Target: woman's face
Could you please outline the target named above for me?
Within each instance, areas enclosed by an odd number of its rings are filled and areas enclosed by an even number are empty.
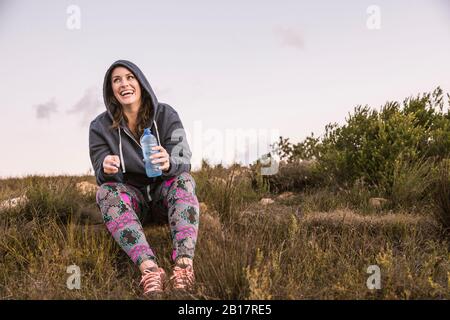
[[[141,89],[138,81],[134,75],[131,71],[124,67],[119,66],[114,69],[111,75],[111,83],[113,92],[115,97],[119,102],[123,106],[131,106],[135,104],[139,107],[141,103]]]

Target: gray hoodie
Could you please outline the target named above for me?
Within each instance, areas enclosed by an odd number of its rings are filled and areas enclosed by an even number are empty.
[[[95,172],[96,180],[98,185],[111,181],[125,183],[135,186],[146,194],[150,202],[152,193],[158,195],[164,180],[185,172],[190,172],[191,166],[190,162],[191,153],[183,126],[177,112],[169,105],[158,101],[148,81],[140,69],[130,61],[124,60],[118,60],[112,64],[105,74],[103,88],[103,93],[106,111],[97,116],[90,124],[89,133],[89,149],[91,162]],[[155,178],[150,178],[146,175],[142,149],[140,145],[140,141],[136,140],[128,128],[124,119],[117,130],[110,129],[113,122],[114,106],[108,104],[106,89],[107,82],[110,81],[112,70],[118,66],[124,66],[132,72],[139,82],[142,91],[146,91],[150,95],[153,107],[152,117],[147,126],[156,137],[159,144],[165,148],[170,157],[170,170]],[[106,155],[118,155],[120,159],[120,170],[115,174],[111,175],[104,173],[102,164]]]

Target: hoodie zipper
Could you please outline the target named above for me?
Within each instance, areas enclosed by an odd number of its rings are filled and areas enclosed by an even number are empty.
[[[133,136],[128,133],[126,128],[125,127],[123,131],[131,138],[132,138],[133,141],[137,143],[135,144],[139,144],[137,145],[142,149],[141,145],[135,140],[134,136]],[[141,135],[140,139],[141,139],[143,135]]]

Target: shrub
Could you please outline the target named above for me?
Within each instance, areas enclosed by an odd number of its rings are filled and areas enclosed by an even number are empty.
[[[402,104],[395,102],[387,102],[379,111],[366,106],[357,106],[347,119],[344,125],[334,123],[326,125],[324,135],[320,138],[316,138],[312,135],[298,144],[291,144],[288,139],[281,137],[273,147],[273,152],[289,163],[295,163],[307,159],[317,160],[315,171],[319,182],[326,186],[335,185],[348,189],[358,180],[370,187],[383,191],[386,197],[396,197],[397,204],[412,205],[414,199],[420,199],[427,189],[431,177],[427,172],[427,168],[431,169],[432,165],[427,159],[440,160],[450,152],[450,110],[445,107],[443,90],[438,87],[431,93],[426,93],[405,99]]]
[[[450,230],[450,158],[442,160],[438,167],[437,174],[434,186],[433,199],[434,197],[434,213],[436,218],[442,225],[445,229]]]
[[[433,183],[435,172],[435,160],[430,158],[413,161],[409,161],[402,159],[395,162],[392,188],[391,192],[391,204],[396,207],[410,208],[415,206],[418,204],[424,204],[424,200],[426,200]]]
[[[315,171],[316,162],[309,160],[311,161],[300,161],[287,163],[283,162],[279,164],[278,172],[273,175],[267,175],[262,178],[267,182],[269,188],[272,193],[279,193],[285,191],[301,191],[308,187],[312,187],[318,185],[320,182],[320,175]]]

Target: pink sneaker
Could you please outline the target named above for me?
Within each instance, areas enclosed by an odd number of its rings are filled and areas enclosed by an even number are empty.
[[[176,290],[180,290],[191,291],[195,282],[195,279],[193,267],[191,265],[187,265],[185,266],[175,266],[173,270],[173,274],[170,278],[171,283],[172,285],[172,289]]]
[[[163,292],[164,288],[164,284],[166,277],[165,271],[161,268],[158,268],[154,267],[156,268],[151,268],[144,270],[144,273],[140,282],[140,285],[143,285],[144,290],[144,294],[159,293]]]

